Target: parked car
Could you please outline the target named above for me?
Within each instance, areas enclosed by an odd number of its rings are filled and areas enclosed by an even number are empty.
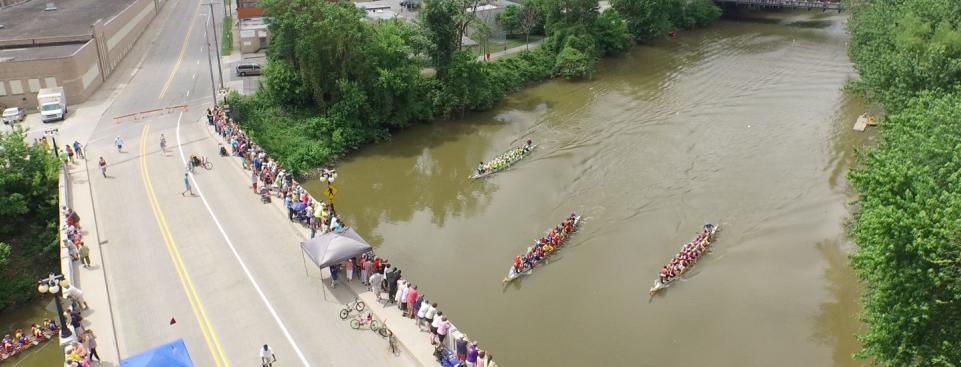
[[[20,107],[11,107],[3,110],[2,117],[4,124],[11,124],[23,121],[25,117],[25,111]]]
[[[259,75],[261,74],[261,66],[257,64],[241,64],[236,67],[236,73],[238,76]]]

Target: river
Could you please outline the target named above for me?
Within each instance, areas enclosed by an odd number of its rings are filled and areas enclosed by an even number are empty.
[[[14,336],[17,328],[22,329],[29,335],[33,323],[43,324],[44,319],[55,319],[57,315],[55,307],[50,297],[46,296],[20,306],[14,310],[5,310],[0,316],[0,331],[5,335]],[[62,366],[64,362],[64,356],[59,347],[58,340],[54,339],[30,348],[0,363],[3,366],[22,366],[26,367],[35,366]]]
[[[854,160],[854,148],[871,143],[872,134],[851,131],[855,118],[867,108],[862,100],[842,93],[844,82],[857,77],[846,55],[845,14],[816,11],[755,12],[648,46],[636,47],[626,56],[603,61],[593,80],[582,82],[550,81],[518,92],[490,111],[416,127],[395,135],[391,142],[367,147],[339,165],[337,210],[384,255],[400,266],[404,274],[503,366],[642,366],[663,365],[728,366],[860,366],[849,357],[860,347],[853,336],[862,326],[857,320],[859,287],[845,257],[854,248],[844,234],[853,195],[844,177]],[[573,210],[585,216],[580,230],[547,266],[504,288],[501,281],[514,257]],[[662,266],[709,221],[723,226],[714,248],[684,279],[653,298],[646,293]],[[531,137],[538,145],[536,152],[513,168],[476,183],[466,180],[477,163]],[[319,182],[311,182],[312,192],[320,192]]]

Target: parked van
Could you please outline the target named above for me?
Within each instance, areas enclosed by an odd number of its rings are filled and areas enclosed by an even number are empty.
[[[261,66],[257,64],[241,64],[236,67],[236,73],[238,76],[259,75],[261,74]]]

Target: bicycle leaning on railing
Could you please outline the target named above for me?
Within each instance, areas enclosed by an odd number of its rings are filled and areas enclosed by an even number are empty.
[[[387,327],[387,323],[385,319],[384,325],[379,331],[380,335],[387,338],[388,347],[388,351],[395,355],[399,355],[399,350],[397,347],[397,342],[396,337],[392,331]]]

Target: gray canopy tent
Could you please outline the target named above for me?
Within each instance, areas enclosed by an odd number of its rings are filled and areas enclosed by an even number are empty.
[[[356,233],[353,228],[348,227],[347,229],[339,233],[333,232],[329,232],[308,240],[301,242],[301,246],[304,252],[318,268],[323,269],[332,265],[338,264],[348,259],[356,257],[368,252],[372,249],[368,243]],[[305,262],[305,274],[307,270]]]

